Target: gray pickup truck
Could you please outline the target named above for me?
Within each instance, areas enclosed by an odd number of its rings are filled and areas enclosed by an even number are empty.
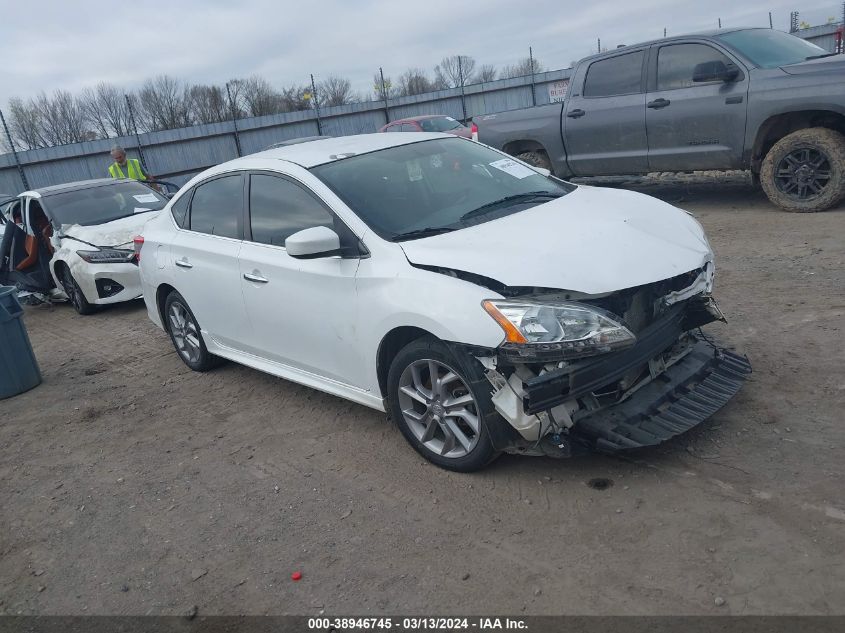
[[[833,55],[800,38],[771,29],[725,30],[665,39],[620,48],[584,59],[575,66],[565,102],[475,117],[480,141],[505,151],[533,165],[549,169],[558,177],[641,174],[650,172],[737,169],[750,169],[772,202],[787,211],[810,212],[829,209],[845,197],[845,55]]]

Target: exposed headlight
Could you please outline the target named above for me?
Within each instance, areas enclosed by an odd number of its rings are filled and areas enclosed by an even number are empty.
[[[506,341],[500,347],[511,355],[522,357],[567,359],[600,354],[631,346],[637,341],[635,335],[613,315],[598,308],[579,303],[539,303],[503,300],[487,300],[481,304],[505,331]]]
[[[91,263],[132,263],[134,259],[134,250],[116,249],[106,248],[95,251],[85,250],[79,250],[75,252],[85,261]]]

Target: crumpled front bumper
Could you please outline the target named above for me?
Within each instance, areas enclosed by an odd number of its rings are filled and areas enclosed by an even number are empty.
[[[705,341],[699,341],[688,354],[621,403],[579,419],[569,431],[570,440],[598,451],[609,452],[656,445],[685,432],[712,416],[737,393],[752,370],[747,358],[724,349],[715,348]]]

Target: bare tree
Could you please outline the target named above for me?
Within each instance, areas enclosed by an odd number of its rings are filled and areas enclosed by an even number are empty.
[[[129,111],[123,93],[115,86],[105,83],[99,83],[95,89],[86,88],[81,95],[80,100],[86,116],[101,137],[106,138],[113,136],[124,136],[129,134],[131,130]]]
[[[419,94],[432,91],[434,87],[432,82],[421,68],[409,68],[399,77],[398,96],[407,96]]]
[[[320,83],[317,87],[320,105],[325,106],[338,106],[356,102],[361,99],[352,91],[351,82],[347,79],[332,75]]]
[[[215,123],[230,120],[232,116],[224,89],[218,86],[194,85],[188,89],[188,106],[193,120],[199,123]]]
[[[258,76],[252,76],[246,79],[234,79],[229,82],[229,86],[233,100],[239,109],[243,111],[246,116],[262,116],[285,111],[283,98],[266,80]]]
[[[442,59],[440,63],[435,68],[435,79],[434,83],[437,88],[455,88],[472,82],[472,78],[476,62],[474,58],[463,55],[453,55]]]
[[[141,125],[149,130],[163,130],[189,126],[193,123],[189,106],[188,89],[178,80],[166,75],[160,75],[154,79],[146,81],[138,93],[139,115]]]
[[[19,98],[12,98],[9,102],[9,126],[11,135],[21,149],[33,149],[47,146],[48,142],[41,133],[40,115],[32,100],[25,102]]]
[[[302,86],[292,85],[281,89],[281,96],[282,112],[307,110],[311,108],[310,100],[305,98],[305,95],[311,91],[310,86]]]
[[[383,100],[386,98],[391,98],[396,96],[396,90],[393,85],[392,79],[388,76],[384,76],[384,86],[382,86],[382,76],[379,72],[373,74],[373,91],[375,100]]]
[[[486,65],[481,65],[475,73],[474,78],[474,82],[481,83],[495,81],[497,78],[497,70],[493,65],[485,64]]]
[[[535,58],[527,57],[512,65],[507,66],[501,70],[501,78],[508,78],[519,77],[532,74],[532,61],[533,63],[533,74],[543,72],[543,65]]]
[[[42,92],[34,100],[30,100],[30,104],[34,107],[37,113],[40,136],[45,140],[47,145],[53,146],[79,142],[90,139],[85,112],[79,100],[67,91],[56,90],[51,98]]]

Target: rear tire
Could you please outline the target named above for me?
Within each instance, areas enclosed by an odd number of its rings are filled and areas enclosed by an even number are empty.
[[[200,327],[197,321],[184,298],[176,291],[172,291],[166,298],[164,308],[164,320],[165,326],[178,355],[187,366],[194,371],[205,372],[221,364],[223,359],[211,354],[207,349],[202,337]]]
[[[471,472],[481,469],[498,456],[491,441],[489,425],[502,422],[491,403],[490,386],[473,357],[459,358],[440,340],[432,336],[425,336],[410,343],[401,349],[391,364],[387,379],[389,413],[401,432],[414,449],[429,461],[445,469],[461,472]]]
[[[533,166],[546,169],[552,172],[552,167],[549,159],[546,153],[542,151],[529,151],[517,154],[516,158]]]
[[[97,311],[96,306],[88,302],[78,284],[73,277],[68,266],[62,263],[60,271],[61,273],[60,277],[65,293],[74,309],[81,315],[90,315]]]
[[[760,181],[763,189],[770,200],[781,209],[792,212],[816,212],[826,210],[834,206],[845,197],[845,136],[834,130],[826,128],[807,128],[792,133],[779,140],[767,153],[761,166]]]

